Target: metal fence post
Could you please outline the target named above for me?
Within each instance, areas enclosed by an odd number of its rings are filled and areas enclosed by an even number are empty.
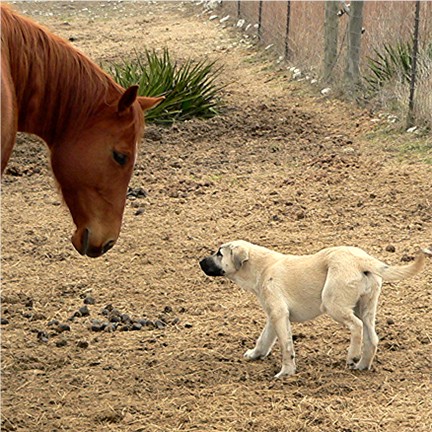
[[[260,41],[262,37],[262,12],[263,0],[261,0],[259,1],[258,18],[258,37]]]
[[[418,45],[419,39],[419,32],[420,10],[420,0],[417,0],[415,8],[414,34],[413,40],[412,61],[411,70],[410,85],[409,104],[407,120],[407,128],[413,126],[414,122],[414,99],[415,87],[417,64]]]
[[[291,0],[287,0],[287,5],[286,24],[285,43],[285,59],[289,59],[289,31],[290,27],[291,9]]]

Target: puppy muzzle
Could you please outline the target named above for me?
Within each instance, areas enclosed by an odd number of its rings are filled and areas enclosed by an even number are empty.
[[[202,259],[199,263],[202,270],[206,275],[211,276],[224,276],[225,273],[223,269],[218,266],[214,261],[212,257],[209,257]]]

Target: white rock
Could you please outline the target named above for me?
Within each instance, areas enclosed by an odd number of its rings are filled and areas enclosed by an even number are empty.
[[[211,15],[209,18],[210,21],[217,19],[219,17],[216,15]]]
[[[412,133],[416,131],[417,130],[417,126],[414,126],[409,128],[405,131],[408,133]]]
[[[330,94],[331,90],[331,88],[327,88],[329,87],[322,89],[321,92],[322,95],[326,95]]]
[[[271,44],[267,46],[266,45],[265,50],[267,50],[271,49],[271,48],[275,45]]]
[[[244,25],[246,21],[244,19],[240,19],[240,21],[239,19],[236,25],[238,28],[242,28]]]
[[[223,23],[229,20],[230,16],[228,15],[224,17],[225,18],[220,19],[220,23]]]
[[[313,79],[309,82],[312,84],[315,84],[319,81],[317,79]]]

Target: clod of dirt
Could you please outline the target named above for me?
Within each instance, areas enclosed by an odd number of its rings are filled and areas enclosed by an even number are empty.
[[[388,245],[387,245],[385,249],[387,252],[394,253],[396,250],[395,246],[390,244]]]
[[[84,349],[88,348],[89,344],[89,342],[84,340],[82,340],[77,342],[77,347],[80,348]]]
[[[67,345],[67,340],[63,339],[56,341],[55,345],[57,346],[55,347],[63,347]]]

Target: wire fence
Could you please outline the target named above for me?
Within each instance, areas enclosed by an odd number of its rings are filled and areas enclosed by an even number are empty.
[[[291,65],[328,83],[334,88],[359,99],[367,99],[373,104],[400,109],[409,121],[432,128],[432,2],[424,1],[313,1],[286,0],[280,1],[257,1],[235,0],[231,1],[219,1],[220,16],[229,17],[229,21],[266,46],[270,45],[274,51]],[[417,43],[417,56],[413,55]],[[417,77],[411,74],[417,69]]]

